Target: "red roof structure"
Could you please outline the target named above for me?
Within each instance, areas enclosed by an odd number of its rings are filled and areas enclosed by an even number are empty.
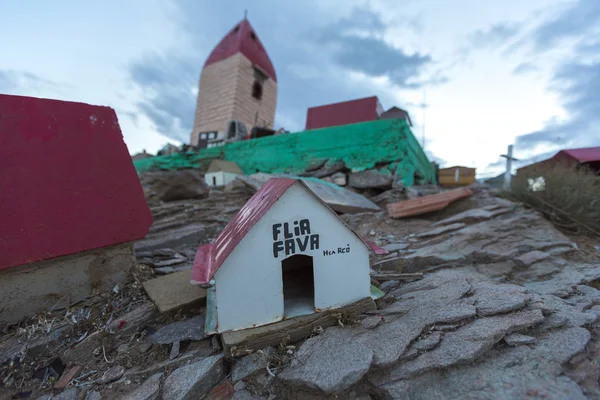
[[[558,165],[570,168],[582,164],[596,171],[600,171],[600,147],[591,147],[589,148],[568,149],[559,151],[552,157],[548,159],[528,165],[518,169],[518,174],[522,174],[528,171],[533,171],[542,168],[551,168]]]
[[[130,155],[124,142],[115,111],[111,108],[71,102],[7,95],[0,96],[0,270],[88,250],[136,240],[145,237],[152,223],[152,217]]]
[[[384,111],[377,97],[371,97],[313,107],[307,110],[306,130],[323,128],[377,120]]]
[[[600,147],[592,147],[588,148],[584,148],[563,150],[558,153],[565,153],[569,156],[575,159],[581,163],[591,162],[595,162],[600,161]]]
[[[302,185],[319,200],[321,199],[300,180],[285,178],[271,178],[255,193],[233,218],[216,239],[213,244],[204,245],[199,248],[196,254],[192,272],[192,284],[208,284],[218,269],[250,230],[291,186],[298,182]],[[386,250],[379,247],[373,243],[358,237],[373,251],[377,254],[387,254]],[[324,207],[330,207],[321,201]],[[348,229],[351,229],[344,223]],[[336,216],[335,212],[330,209]]]
[[[236,25],[218,44],[213,50],[205,63],[204,67],[226,59],[236,54],[241,53],[257,66],[269,77],[275,81],[277,81],[275,70],[265,49],[258,37],[254,29],[245,17],[241,22]]]

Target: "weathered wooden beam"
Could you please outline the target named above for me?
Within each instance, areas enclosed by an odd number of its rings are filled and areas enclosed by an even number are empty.
[[[358,315],[376,309],[376,305],[372,298],[368,297],[344,307],[340,308],[292,318],[264,326],[237,331],[225,332],[221,335],[222,343],[226,357],[235,357],[251,353],[269,346],[276,346],[283,342],[289,344],[297,342],[310,336],[314,328],[318,326],[324,328],[335,325],[338,320],[337,314],[342,313],[347,314]]]
[[[381,274],[371,273],[371,278],[380,281],[398,280],[409,279],[423,279],[423,273],[383,273]]]

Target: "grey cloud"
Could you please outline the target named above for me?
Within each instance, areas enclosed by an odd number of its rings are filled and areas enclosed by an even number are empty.
[[[502,23],[498,23],[485,30],[478,30],[469,35],[468,40],[472,47],[479,48],[497,46],[504,44],[510,39],[514,38],[520,31],[520,25],[513,22],[504,22]]]
[[[68,85],[61,85],[50,80],[41,77],[26,71],[8,70],[0,70],[0,92],[28,95],[40,90],[50,90],[59,92]]]
[[[384,41],[373,38],[366,38],[351,36],[349,37],[339,37],[335,40],[340,47],[335,59],[343,66],[352,70],[359,71],[371,76],[380,76],[387,75],[397,86],[408,88],[419,88],[421,84],[412,81],[418,77],[423,68],[432,62],[430,55],[422,55],[418,53],[412,54],[407,54],[403,50],[394,48],[385,43]]]
[[[521,135],[517,138],[516,145],[525,152],[534,153],[541,149],[547,149],[549,146],[557,150],[566,148],[596,146],[600,145],[600,74],[600,61],[597,56],[600,50],[600,39],[597,34],[597,27],[600,22],[600,1],[581,0],[536,28],[532,38],[533,47],[538,50],[547,50],[552,46],[556,46],[565,39],[570,39],[579,43],[574,49],[574,54],[561,62],[554,72],[550,88],[557,93],[568,116],[564,121],[553,120],[548,122],[543,129]]]
[[[596,0],[581,0],[572,3],[565,9],[560,10],[553,18],[541,24],[534,32],[533,37],[537,50],[547,50],[557,45],[561,41],[567,39],[576,39],[600,24],[600,2]]]
[[[512,72],[513,75],[524,75],[528,73],[536,72],[540,69],[539,68],[531,62],[523,62],[516,66]]]
[[[436,84],[445,83],[444,79],[431,80],[425,81],[419,79],[422,72],[433,63],[429,55],[418,53],[409,54],[402,49],[398,49],[385,42],[382,37],[386,29],[380,15],[368,9],[362,8],[355,8],[349,17],[342,19],[326,28],[318,36],[317,40],[328,45],[328,49],[332,51],[334,61],[343,68],[364,73],[372,77],[388,76],[395,85],[406,88],[418,88],[426,84]],[[408,27],[412,25],[411,19],[406,19]],[[419,29],[417,24],[413,29]]]
[[[132,82],[142,89],[143,99],[137,105],[139,110],[149,118],[156,126],[158,131],[168,137],[184,142],[188,142],[192,127],[195,104],[195,97],[191,90],[197,86],[201,64],[200,60],[176,54],[169,54],[165,57],[158,54],[150,54],[130,66],[129,71]]]

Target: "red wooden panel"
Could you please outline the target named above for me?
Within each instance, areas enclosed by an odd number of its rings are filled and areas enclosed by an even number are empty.
[[[152,217],[127,148],[124,142],[115,112],[110,108],[78,103],[18,96],[0,95],[0,270],[19,265],[143,238],[152,223]]]

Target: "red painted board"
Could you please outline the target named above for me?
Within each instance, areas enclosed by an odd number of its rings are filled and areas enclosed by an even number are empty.
[[[111,108],[78,103],[18,96],[0,95],[0,270],[28,263],[144,238],[152,223],[152,217],[136,172],[121,133],[116,114]]]

